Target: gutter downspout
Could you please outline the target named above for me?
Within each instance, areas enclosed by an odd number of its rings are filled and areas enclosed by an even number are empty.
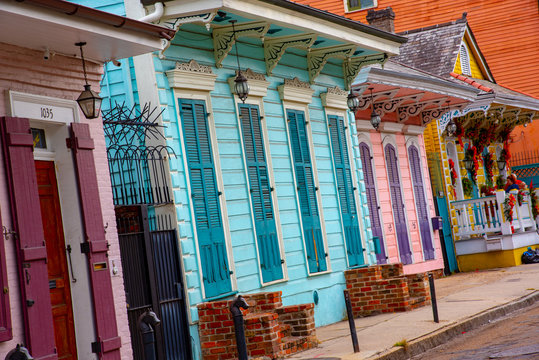
[[[151,13],[139,19],[138,20],[138,21],[151,23],[158,20],[163,16],[164,12],[164,6],[162,2],[156,2],[154,5],[154,11]]]

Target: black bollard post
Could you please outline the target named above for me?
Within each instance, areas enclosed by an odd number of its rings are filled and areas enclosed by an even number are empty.
[[[32,360],[34,359],[30,354],[27,348],[25,347],[21,344],[17,344],[15,349],[13,349],[6,354],[5,360]]]
[[[154,312],[150,310],[148,310],[140,315],[138,319],[138,328],[142,338],[143,351],[143,355],[145,360],[157,360],[156,353],[155,344],[154,327],[160,324],[160,320],[159,320]]]
[[[235,332],[236,341],[238,353],[238,360],[248,360],[247,348],[246,343],[244,327],[244,322],[243,315],[240,308],[246,309],[250,307],[245,300],[240,294],[235,299],[230,306],[230,312],[232,313],[234,322]]]
[[[351,335],[354,351],[354,353],[356,353],[360,352],[357,335],[353,314],[350,297],[348,290],[344,289],[344,295],[347,312],[349,325],[350,329]]]
[[[433,313],[434,321],[435,323],[439,323],[438,313],[436,297],[435,291],[434,280],[432,273],[429,273],[428,276],[429,280],[429,284],[431,297],[431,301]]]

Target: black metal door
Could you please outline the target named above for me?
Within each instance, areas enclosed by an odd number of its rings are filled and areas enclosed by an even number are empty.
[[[156,329],[156,348],[159,359],[174,360],[191,359],[191,350],[187,316],[182,286],[183,282],[182,271],[176,231],[169,217],[148,217],[147,205],[140,206],[124,206],[116,208],[116,214],[122,262],[124,282],[128,307],[128,316],[133,352],[133,359],[138,360],[144,360],[143,351],[140,334],[137,327],[137,322],[140,315],[150,307],[162,322]]]

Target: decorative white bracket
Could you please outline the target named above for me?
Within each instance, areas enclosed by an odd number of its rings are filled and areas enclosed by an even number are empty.
[[[263,38],[269,29],[270,24],[263,21],[258,21],[254,22],[239,23],[235,25],[235,37],[232,29],[232,25],[220,26],[215,26],[213,29],[213,37],[215,61],[217,69],[222,67],[222,62],[231,50],[237,38],[246,36]]]
[[[403,106],[397,109],[399,122],[403,122],[407,120],[410,116],[414,116],[419,115],[424,108],[430,105],[440,106],[447,98],[443,98],[441,99],[431,100]]]
[[[270,76],[273,70],[280,60],[288,47],[295,47],[305,49],[309,49],[313,44],[316,38],[316,34],[306,33],[308,34],[301,34],[286,36],[271,38],[266,38],[264,41],[264,54],[265,58],[267,75]]]
[[[320,73],[324,66],[327,62],[329,58],[337,58],[346,59],[352,56],[358,46],[351,44],[341,45],[320,48],[312,49],[308,52],[307,56],[307,60],[310,83],[312,84],[316,78]]]
[[[349,58],[343,62],[343,70],[344,78],[345,90],[349,90],[353,82],[362,68],[367,65],[379,63],[383,65],[388,59],[388,55],[384,53],[382,54],[368,55],[359,57]]]
[[[181,25],[191,23],[203,23],[208,31],[210,30],[211,23],[216,15],[216,12],[210,12],[206,13],[167,19],[159,22],[156,24],[177,31]],[[162,39],[163,49],[159,53],[159,58],[164,58],[164,53],[168,48],[172,40]]]

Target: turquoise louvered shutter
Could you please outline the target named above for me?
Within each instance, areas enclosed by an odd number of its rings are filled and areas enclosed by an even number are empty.
[[[303,111],[287,110],[288,125],[294,165],[298,195],[299,199],[309,271],[311,273],[327,271],[326,256],[321,229],[319,211],[316,196],[317,189],[314,184],[313,169],[309,150],[309,146],[305,124],[305,117]]]
[[[345,234],[345,238],[349,263],[350,267],[364,265],[363,247],[361,241],[360,231],[355,200],[350,163],[346,137],[346,130],[343,117],[339,116],[329,116],[329,129],[333,155],[334,166],[337,182],[338,191]]]
[[[192,206],[194,210],[200,258],[206,298],[214,297],[231,291],[230,273],[228,264],[219,197],[221,194],[218,189],[206,110],[204,101],[179,99],[179,105],[190,180]]]
[[[245,104],[239,105],[241,127],[249,184],[249,189],[255,221],[256,234],[263,280],[265,283],[281,279],[283,278],[283,272],[272,200],[272,194],[273,188],[271,187],[264,148],[263,133],[262,133],[258,106]]]

